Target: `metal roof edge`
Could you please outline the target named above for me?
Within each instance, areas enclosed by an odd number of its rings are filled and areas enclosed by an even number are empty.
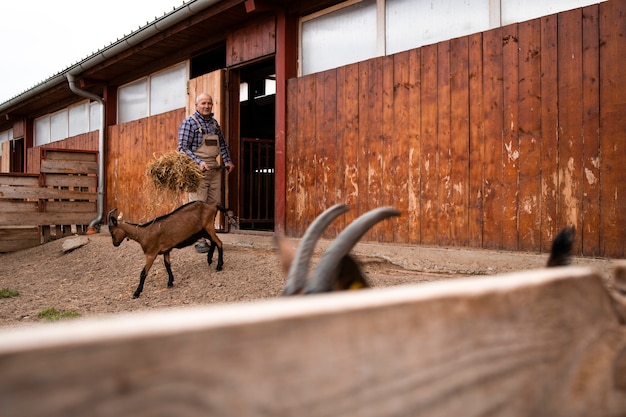
[[[99,50],[95,53],[73,65],[72,65],[25,91],[0,104],[0,114],[7,111],[12,107],[23,101],[27,100],[48,89],[66,81],[66,73],[75,76],[88,69],[127,50],[160,32],[169,28],[198,12],[221,1],[222,0],[189,0],[163,16],[144,26],[124,37]]]

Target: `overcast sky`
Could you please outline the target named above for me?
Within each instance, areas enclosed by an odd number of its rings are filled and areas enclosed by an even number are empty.
[[[0,21],[0,104],[62,71],[150,22],[181,5],[184,0],[109,0],[105,1],[85,0],[27,0],[15,1],[7,0],[2,3]]]

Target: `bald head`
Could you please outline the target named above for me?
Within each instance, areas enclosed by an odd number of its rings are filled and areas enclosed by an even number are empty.
[[[209,117],[212,112],[213,106],[213,100],[210,95],[205,93],[200,93],[196,98],[196,110],[204,117]]]

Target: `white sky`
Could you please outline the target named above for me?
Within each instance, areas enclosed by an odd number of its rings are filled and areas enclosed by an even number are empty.
[[[127,35],[166,13],[183,4],[183,0],[109,0],[105,1],[85,0],[3,0],[0,17],[0,104],[29,89]]]

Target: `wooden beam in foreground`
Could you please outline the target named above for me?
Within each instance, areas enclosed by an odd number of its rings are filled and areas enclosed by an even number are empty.
[[[178,309],[0,330],[0,416],[110,416],[135,415],[306,416],[543,416],[588,416],[625,415],[626,397],[618,370],[625,370],[626,333],[603,279],[588,268],[571,267],[539,270],[508,275],[324,295],[199,308]]]

